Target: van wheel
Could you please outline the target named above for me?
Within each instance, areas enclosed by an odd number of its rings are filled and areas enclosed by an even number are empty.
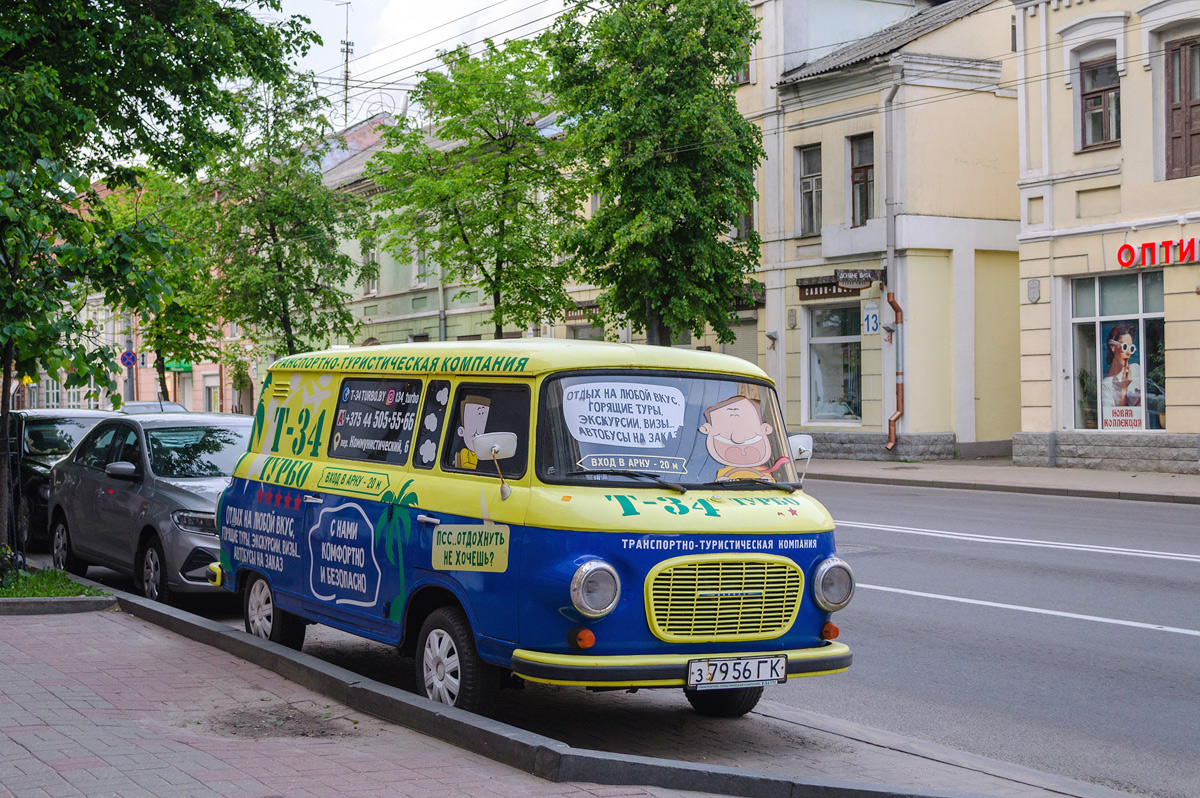
[[[702,691],[692,690],[685,690],[686,698],[697,713],[711,717],[740,717],[750,712],[758,704],[763,692],[763,687],[752,687]]]
[[[298,650],[302,648],[306,630],[306,625],[302,619],[277,607],[274,602],[273,591],[269,583],[264,577],[254,575],[244,591],[243,605],[245,628],[249,634]]]
[[[88,565],[77,557],[73,552],[68,529],[65,519],[60,518],[55,522],[52,537],[52,550],[53,564],[55,568],[77,576],[86,576]]]
[[[479,657],[470,625],[463,611],[455,606],[444,606],[433,611],[424,622],[418,639],[417,686],[418,693],[437,702],[480,714],[485,714],[493,708],[501,674],[499,669],[486,663]]]

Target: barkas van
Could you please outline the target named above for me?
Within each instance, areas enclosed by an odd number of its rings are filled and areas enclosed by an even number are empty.
[[[682,688],[697,712],[732,717],[752,710],[766,685],[848,669],[852,656],[829,617],[853,595],[853,574],[836,555],[832,517],[802,491],[796,461],[812,449],[806,435],[787,438],[777,396],[761,369],[731,356],[658,347],[528,339],[516,342],[401,345],[290,356],[273,365],[262,389],[249,446],[218,506],[222,558],[211,566],[210,580],[242,594],[247,632],[298,648],[307,623],[322,623],[415,653],[418,691],[432,700],[484,712],[512,673],[524,680],[597,689]]]

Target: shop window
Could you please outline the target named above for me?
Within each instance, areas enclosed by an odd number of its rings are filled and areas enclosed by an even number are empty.
[[[1120,81],[1115,57],[1080,64],[1080,114],[1082,122],[1082,149],[1102,147],[1120,143]]]
[[[859,308],[857,304],[847,306],[814,308],[809,315],[811,321],[809,347],[810,375],[809,418],[810,422],[835,421],[861,421],[862,381]]]
[[[850,138],[851,160],[851,181],[852,227],[864,226],[871,217],[874,205],[874,176],[873,133]]]
[[[1164,313],[1162,272],[1150,272],[1083,278],[1072,282],[1074,397],[1074,428],[1113,431],[1166,430]]]
[[[1200,175],[1200,38],[1169,42],[1165,47],[1166,55],[1166,178],[1173,179]]]
[[[528,388],[522,385],[472,384],[459,384],[451,410],[447,439],[443,447],[441,466],[443,470],[478,474],[484,476],[497,477],[497,467],[506,478],[517,479],[524,475],[528,458],[530,395]],[[487,453],[474,451],[474,439],[476,435],[493,432],[511,432],[517,436],[516,456],[502,460],[492,461]]]
[[[816,145],[798,149],[799,199],[798,204],[800,215],[800,236],[820,235],[822,215],[821,145]]]

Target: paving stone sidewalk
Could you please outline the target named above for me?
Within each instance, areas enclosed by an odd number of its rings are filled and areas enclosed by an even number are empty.
[[[118,611],[61,615],[0,617],[0,796],[306,796],[568,796],[680,796],[696,794],[649,788],[551,783],[411,731],[350,710],[273,673]]]

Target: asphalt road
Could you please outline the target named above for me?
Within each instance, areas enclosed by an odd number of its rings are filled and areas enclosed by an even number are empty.
[[[807,490],[826,505],[839,524],[838,551],[853,567],[860,587],[850,607],[835,617],[855,655],[854,667],[837,677],[803,680],[771,695],[776,700],[866,725],[1128,792],[1174,798],[1200,796],[1200,509],[1191,506],[811,481]]]
[[[848,484],[812,480],[808,491],[826,504],[839,523],[839,552],[854,567],[860,588],[849,608],[834,617],[855,654],[854,666],[844,675],[799,680],[767,692],[766,699],[831,717],[1118,790],[1158,798],[1192,798],[1200,794],[1200,514],[1195,506]],[[632,696],[532,687],[522,693],[504,691],[500,719],[584,747],[702,760],[762,758],[769,768],[795,747],[814,744],[814,738],[779,739],[776,726],[736,754],[724,733],[698,721],[677,691],[651,691]],[[304,651],[385,682],[411,689],[411,667],[390,648],[323,627],[311,627]],[[239,625],[241,607],[231,601],[185,600],[182,606]],[[124,590],[133,585],[95,567],[90,575]]]

